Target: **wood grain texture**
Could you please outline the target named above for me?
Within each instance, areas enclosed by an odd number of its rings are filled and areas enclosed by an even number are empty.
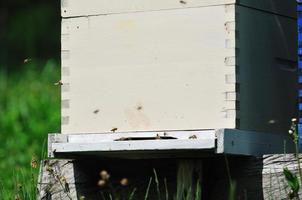
[[[93,187],[90,187],[90,184],[84,172],[77,166],[73,160],[45,160],[41,162],[41,167],[40,174],[38,182],[38,195],[37,199],[46,200],[75,200],[80,199],[81,196],[85,196],[89,199],[94,199],[98,197]]]
[[[62,76],[63,85],[68,85],[67,89],[62,92],[62,100],[69,100],[69,107],[62,108],[62,133],[97,132],[107,132],[114,128],[120,131],[138,131],[181,130],[221,128],[235,128],[235,103],[231,94],[235,92],[235,64],[227,61],[235,56],[235,30],[231,28],[232,23],[235,17],[234,6],[230,5],[164,11],[133,13],[127,13],[116,15],[85,17],[63,19],[62,26],[62,49],[65,56],[62,59],[62,65],[69,67],[70,76]],[[207,23],[213,13],[216,13],[213,23]],[[228,31],[226,25],[231,25]]]
[[[297,160],[296,159],[293,155],[282,155],[274,156],[271,155],[263,157],[263,167],[264,165],[262,172],[263,189],[264,199],[286,199],[291,190],[286,181],[284,177],[283,172],[284,167],[288,168],[290,170],[299,177],[298,164]],[[301,198],[302,193],[302,189],[300,189],[299,194]],[[300,160],[302,157],[302,155],[300,155]]]
[[[236,0],[186,0],[182,1],[178,0],[167,0],[163,1],[159,0],[97,0],[88,0],[84,1],[78,0],[62,0],[62,9],[61,9],[63,17],[73,17],[78,16],[97,15],[118,13],[133,12],[151,11],[158,10],[177,9],[194,7],[211,6],[226,4],[232,4],[236,3],[242,5],[254,8],[287,16],[296,17],[295,10],[296,0]]]
[[[273,200],[289,199],[288,194],[290,190],[283,175],[283,168],[287,167],[294,173],[298,175],[297,162],[293,155],[285,154],[277,154],[273,155],[265,155],[262,157],[257,158],[247,157],[227,157],[232,179],[236,185],[236,199],[268,200],[275,199]],[[207,173],[212,174],[205,180],[208,180],[208,194],[207,199],[216,200],[224,200],[227,195],[228,197],[229,189],[229,179],[226,170],[226,165],[224,159],[214,159],[206,161],[208,169]],[[298,194],[302,195],[302,189]],[[214,166],[220,166],[215,168]]]

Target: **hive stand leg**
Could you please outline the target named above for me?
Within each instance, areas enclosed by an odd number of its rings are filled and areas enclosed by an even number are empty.
[[[249,200],[256,200],[289,199],[288,196],[290,190],[283,174],[283,168],[286,167],[291,170],[294,174],[299,175],[298,170],[298,164],[293,155],[276,154],[278,155],[265,155],[259,158],[245,157],[229,157],[228,160],[229,166],[231,173],[231,178],[236,184],[236,199]],[[208,185],[207,187],[208,191],[206,191],[208,194],[207,199],[216,200],[226,200],[229,194],[229,182],[230,182],[225,169],[226,167],[223,159],[219,159],[215,158],[208,162],[209,165],[207,173],[209,175],[205,180]],[[302,190],[300,189],[299,195],[302,197]]]
[[[90,189],[86,176],[79,167],[76,161],[72,160],[59,160],[53,159],[55,160],[43,160],[41,163],[40,173],[38,183],[38,195],[37,199],[46,200],[79,200],[83,195],[89,199],[96,199],[94,195],[95,193],[91,187]]]

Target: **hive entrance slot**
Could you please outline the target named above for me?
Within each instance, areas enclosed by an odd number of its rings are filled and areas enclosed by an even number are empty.
[[[158,135],[154,137],[124,137],[114,140],[115,141],[134,141],[149,140],[164,140],[177,139],[179,138],[168,136],[160,136]]]

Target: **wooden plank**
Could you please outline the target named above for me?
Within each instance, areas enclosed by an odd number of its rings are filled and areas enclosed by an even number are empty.
[[[264,199],[284,199],[288,198],[289,194],[291,190],[286,181],[283,172],[283,170],[285,167],[292,171],[293,173],[299,177],[298,162],[296,158],[292,155],[267,155],[263,157],[263,167],[264,165],[262,172],[263,189]],[[299,193],[300,198],[302,194],[302,189],[300,189]],[[300,155],[300,160],[302,157],[302,155]]]
[[[120,131],[196,130],[201,129],[226,128],[235,128],[235,102],[230,94],[235,92],[235,64],[229,60],[235,56],[235,29],[226,30],[225,26],[233,24],[235,17],[234,6],[215,6],[209,7],[150,12],[120,14],[116,15],[98,16],[63,19],[62,30],[62,48],[63,52],[62,63],[64,69],[68,68],[71,75],[62,76],[63,85],[66,85],[66,90],[62,91],[62,101],[69,101],[69,106],[62,107],[62,133],[84,133],[107,132],[114,128]],[[215,21],[209,24],[208,19],[212,17],[215,12]]]
[[[240,124],[238,128],[244,130],[250,130],[262,132],[270,132],[274,133],[287,134],[292,118],[297,117],[297,89],[297,73],[296,64],[297,58],[296,54],[297,44],[296,40],[297,36],[296,20],[280,16],[270,14],[240,6],[236,6],[237,17],[236,26],[238,31],[237,50],[238,56],[236,62],[238,70],[239,96],[239,104],[237,115]],[[260,2],[258,1],[248,1],[251,2]]]
[[[210,150],[210,149],[214,150],[215,146],[215,140],[211,139],[189,139],[185,140],[158,140],[130,141],[120,141],[110,142],[88,143],[55,143],[51,145],[55,154],[66,153],[72,154],[90,152],[95,152],[96,155],[98,151],[99,152],[122,152],[126,153],[126,151],[130,153],[137,151],[159,151],[164,150],[162,151],[181,150]]]
[[[197,131],[166,131],[134,132],[130,132],[102,133],[88,134],[84,133],[80,134],[56,134],[55,137],[58,138],[63,138],[60,140],[55,140],[51,139],[54,137],[51,133],[49,136],[49,140],[51,140],[51,143],[66,143],[64,142],[73,143],[95,143],[107,141],[112,141],[110,142],[125,140],[138,140],[155,139],[165,138],[176,139],[187,139],[191,138],[198,139],[214,139],[216,138],[214,130],[199,130]]]
[[[148,11],[161,10],[174,9],[187,8],[207,6],[212,6],[226,4],[233,4],[237,2],[238,4],[258,9],[283,15],[292,17],[296,18],[295,10],[296,0],[290,0],[286,1],[282,0],[242,0],[238,1],[234,0],[187,0],[183,1],[175,0],[167,0],[163,1],[157,0],[113,0],[109,1],[103,0],[88,0],[84,1],[72,0],[62,0],[62,6],[61,11],[63,17],[72,17],[79,16],[98,15],[131,12],[137,12]]]
[[[246,131],[231,129],[223,129],[218,131],[217,132],[217,154],[222,154],[220,153],[235,155],[247,155],[260,156],[266,154],[274,153],[275,154],[287,152],[294,152],[294,146],[292,141],[289,135],[280,134],[262,133],[250,131]]]
[[[68,141],[68,139],[66,135],[58,134],[48,134],[48,157],[52,157],[54,156],[53,152],[52,148],[53,150],[52,144],[57,143],[62,143],[63,141],[63,143]]]
[[[80,169],[78,165],[75,165],[73,160],[43,160],[41,164],[40,172],[38,182],[38,194],[37,199],[54,200],[60,200],[64,199],[69,200],[78,200],[83,194],[89,199],[97,199],[98,197],[96,191],[92,188],[86,187],[92,185],[84,172]]]
[[[146,159],[164,157],[168,157],[197,156],[202,156],[214,151],[216,141],[215,130],[203,130],[201,131],[192,131],[158,132],[145,132],[123,133],[81,134],[63,134],[49,135],[49,145],[48,150],[49,157],[61,157],[66,158],[75,157],[78,155],[100,155],[104,157],[115,158],[113,157],[122,158],[132,158],[136,159],[139,158]],[[54,137],[59,138],[67,139],[63,141],[56,140],[59,142],[50,142]]]
[[[218,5],[229,4],[235,3],[235,0],[187,0],[183,1],[175,0],[167,0],[163,1],[159,0],[114,0],[109,1],[103,0],[88,0],[84,1],[70,0],[61,0],[61,13],[63,17],[70,17],[81,16],[96,15],[111,14],[115,13],[136,12],[149,11],[162,10],[175,9],[208,6]]]

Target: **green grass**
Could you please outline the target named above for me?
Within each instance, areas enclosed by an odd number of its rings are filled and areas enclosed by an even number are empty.
[[[34,193],[35,179],[38,169],[31,168],[31,160],[33,157],[38,160],[42,157],[43,145],[49,132],[55,132],[59,131],[60,123],[60,87],[54,86],[54,82],[58,81],[60,76],[59,67],[55,61],[50,60],[42,64],[38,62],[32,61],[22,66],[22,70],[9,74],[0,68],[0,195],[0,199],[15,199],[15,196],[18,192],[22,199],[31,199],[28,197]]]

